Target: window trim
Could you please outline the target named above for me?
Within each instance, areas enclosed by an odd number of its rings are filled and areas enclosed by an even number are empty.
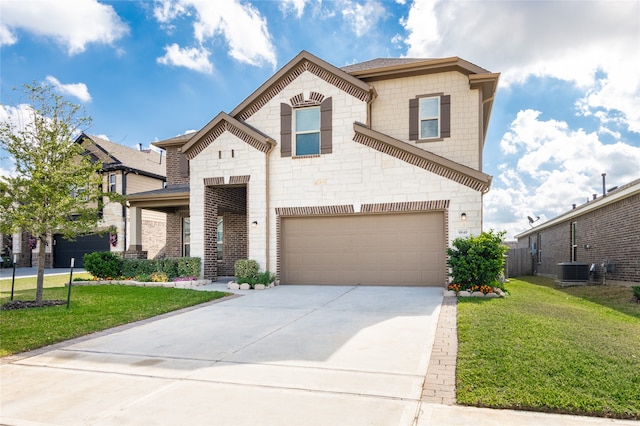
[[[221,263],[224,259],[224,216],[220,215],[217,218],[216,236],[217,252],[217,261]]]
[[[190,257],[190,238],[191,234],[190,229],[190,217],[183,217],[182,220],[182,257]],[[188,232],[185,232],[186,230],[185,224],[188,224]]]
[[[419,140],[426,140],[441,139],[441,113],[440,108],[441,100],[441,96],[422,96],[418,98],[418,124]],[[423,117],[422,112],[423,108],[422,107],[423,100],[427,100],[428,99],[435,99],[437,103],[436,109],[437,113],[435,116],[431,116]],[[422,130],[422,125],[423,121],[431,121],[435,119],[437,122],[437,128],[435,136],[424,137]]]
[[[292,157],[311,157],[320,155],[322,150],[322,122],[321,124],[322,113],[320,105],[312,105],[314,106],[297,107],[293,108],[292,115]],[[318,121],[318,125],[317,129],[306,131],[297,131],[297,112],[305,110],[310,110],[312,109],[317,110]],[[298,145],[297,144],[298,140],[297,139],[298,135],[305,135],[308,134],[318,134],[317,152],[306,154],[298,155],[297,152]]]
[[[116,193],[117,191],[117,180],[116,173],[109,173],[108,176],[108,191],[106,192],[112,193]],[[113,182],[110,181],[113,176]]]
[[[409,140],[414,141],[417,143],[442,141],[446,138],[451,137],[451,95],[446,95],[441,92],[439,93],[421,94],[409,99]],[[438,114],[438,136],[430,138],[421,138],[420,100],[426,98],[434,98],[438,96]]]
[[[577,223],[578,222],[574,221],[570,223],[570,234],[571,256],[571,262],[577,262],[578,247],[577,242]]]

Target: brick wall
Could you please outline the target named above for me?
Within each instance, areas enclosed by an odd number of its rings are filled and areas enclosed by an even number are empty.
[[[185,161],[183,153],[180,153],[178,147],[166,147],[166,161],[167,185],[185,184],[189,184],[189,176],[181,162]]]
[[[185,217],[189,217],[189,209],[182,209],[173,214],[167,214],[166,225],[166,240],[165,251],[166,257],[182,257],[183,242],[182,239],[183,228],[182,224]]]
[[[602,264],[606,258],[613,266],[613,270],[605,275],[608,283],[640,283],[640,228],[637,224],[637,213],[640,209],[640,193],[627,198],[569,219],[554,226],[540,231],[541,239],[542,260],[540,264],[535,263],[535,274],[557,278],[557,263],[571,261],[571,223],[576,221],[577,253],[577,261],[596,265],[596,273],[594,279],[602,280]],[[535,242],[537,233],[532,233],[530,239]]]

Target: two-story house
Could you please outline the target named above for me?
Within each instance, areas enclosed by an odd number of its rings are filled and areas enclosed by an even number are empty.
[[[228,114],[221,112],[198,132],[155,144],[167,150],[167,188],[128,197],[132,208],[151,208],[167,212],[167,255],[186,255],[202,257],[204,278],[233,275],[233,265],[238,258],[256,259],[264,270],[276,272],[281,284],[443,285],[447,282],[446,247],[454,238],[482,232],[482,196],[490,189],[491,177],[482,172],[482,154],[499,75],[456,57],[440,59],[380,59],[338,68],[303,50]],[[132,244],[136,245],[141,235],[132,234]]]
[[[83,145],[86,154],[91,156],[92,160],[102,164],[103,190],[124,195],[131,193],[161,188],[165,186],[165,162],[162,153],[151,150],[143,150],[140,146],[136,149],[115,143],[96,136],[82,133],[75,142]],[[69,267],[71,258],[75,258],[75,266],[83,267],[82,257],[86,253],[101,251],[111,251],[122,255],[129,245],[130,225],[130,214],[128,206],[108,201],[102,208],[102,218],[95,234],[81,235],[69,241],[59,234],[52,235],[46,249],[45,267]],[[147,256],[154,257],[164,254],[165,242],[166,219],[164,213],[145,211],[135,223],[145,229],[145,234],[140,249],[145,251]],[[18,255],[18,266],[31,266],[37,264],[38,251],[35,240],[28,233],[14,234],[12,241],[13,252]]]

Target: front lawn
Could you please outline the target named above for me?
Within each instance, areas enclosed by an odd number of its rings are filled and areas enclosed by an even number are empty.
[[[157,315],[223,297],[226,293],[171,288],[141,287],[118,285],[103,285],[101,286],[84,286],[72,287],[70,308],[66,310],[66,305],[50,307],[0,311],[1,336],[0,341],[0,356],[6,356],[40,347]],[[60,276],[45,277],[44,300],[67,300],[67,287],[50,287],[52,282],[58,282]],[[35,278],[22,278],[20,284],[20,290],[15,291],[14,300],[35,300]],[[0,305],[9,302],[11,280],[1,280]],[[68,276],[64,277],[68,281]]]
[[[555,288],[552,280],[536,277],[526,277],[512,281],[506,286],[511,294],[503,299],[460,298],[458,305],[458,334],[459,344],[456,381],[458,404],[636,419],[640,419],[640,304],[634,301],[632,289],[610,286]]]

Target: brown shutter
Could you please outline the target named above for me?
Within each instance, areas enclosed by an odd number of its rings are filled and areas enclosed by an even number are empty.
[[[280,134],[281,138],[280,142],[281,150],[281,157],[290,157],[292,153],[292,108],[289,104],[281,103],[281,130]]]
[[[321,154],[327,154],[332,152],[332,97],[327,98],[321,103],[320,110],[321,115],[320,120],[320,138],[321,148],[320,150]]]
[[[440,128],[440,137],[445,138],[450,137],[451,130],[450,121],[450,95],[442,95],[440,99],[440,115],[441,119]]]
[[[409,100],[409,140],[419,140],[419,100],[416,98],[414,98]]]

